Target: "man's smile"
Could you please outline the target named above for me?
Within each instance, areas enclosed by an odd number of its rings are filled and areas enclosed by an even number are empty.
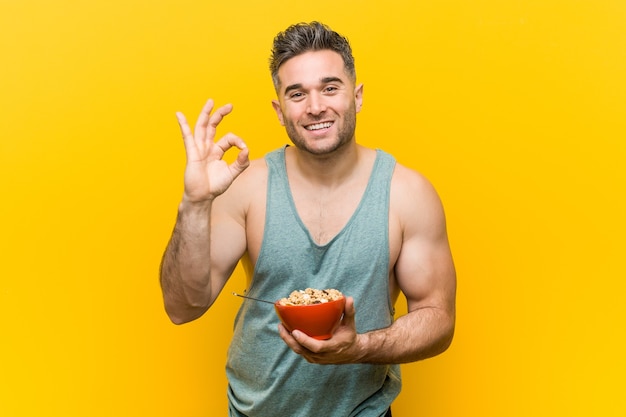
[[[314,131],[324,129],[330,128],[333,124],[333,122],[319,122],[321,123],[317,123],[305,126],[305,129],[310,131]]]

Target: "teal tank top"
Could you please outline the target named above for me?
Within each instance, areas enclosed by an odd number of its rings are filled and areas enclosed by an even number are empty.
[[[365,191],[357,208],[343,229],[327,244],[317,245],[297,213],[288,182],[284,147],[265,155],[268,173],[266,216],[263,240],[247,295],[272,301],[287,296],[293,291],[310,287],[319,289],[334,288],[355,299],[357,332],[361,333],[390,326],[394,313],[389,292],[389,203],[390,183],[395,165],[393,156],[379,150]],[[229,417],[311,417],[315,416],[350,417],[382,417],[401,390],[400,365],[325,365],[311,364],[289,349],[279,336],[277,328],[279,321],[272,305],[244,299],[235,319],[234,333],[228,352],[226,371],[228,379]]]

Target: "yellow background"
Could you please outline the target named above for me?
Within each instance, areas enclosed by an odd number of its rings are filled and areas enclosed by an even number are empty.
[[[212,310],[197,322],[178,327],[169,323],[163,311],[158,283],[158,265],[174,221],[182,186],[184,151],[173,113],[181,109],[193,120],[207,97],[236,106],[222,129],[245,137],[255,158],[287,141],[269,103],[274,94],[266,65],[273,35],[291,23],[320,19],[348,36],[353,44],[359,81],[366,83],[364,109],[359,116],[358,141],[393,152],[401,162],[425,173],[437,187],[445,204],[459,280],[457,337],[449,351],[435,359],[404,366],[405,389],[394,405],[395,417],[625,415],[624,274],[626,117],[626,4],[623,0],[433,1],[264,1],[132,0],[89,1],[0,0],[0,333],[0,416],[148,416],[188,417],[225,415],[225,353],[238,300],[229,293],[245,286],[240,269]]]

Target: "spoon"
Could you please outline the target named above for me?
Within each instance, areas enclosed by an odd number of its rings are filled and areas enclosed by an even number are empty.
[[[274,305],[275,304],[274,302],[260,299],[247,296],[239,294],[235,292],[232,292],[233,295],[243,298],[257,301],[267,303]]]

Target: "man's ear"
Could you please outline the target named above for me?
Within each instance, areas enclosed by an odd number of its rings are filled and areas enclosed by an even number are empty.
[[[280,105],[280,102],[277,100],[272,100],[272,105],[278,117],[279,121],[282,126],[284,126],[284,122],[283,115]]]
[[[363,102],[363,92],[364,86],[362,83],[355,87],[355,105],[356,111],[357,113],[361,110]]]

